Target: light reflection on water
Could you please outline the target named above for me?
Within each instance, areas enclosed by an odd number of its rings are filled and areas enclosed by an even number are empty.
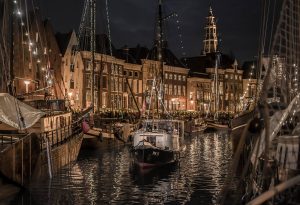
[[[28,204],[32,205],[39,204],[58,205],[79,204],[206,204],[214,204],[224,182],[232,155],[232,146],[228,134],[217,134],[213,133],[198,136],[185,138],[183,142],[186,148],[181,154],[182,158],[179,165],[152,170],[148,173],[141,173],[132,166],[130,152],[130,148],[122,146],[115,149],[103,150],[84,150],[80,154],[77,162],[61,170],[51,181],[43,182],[33,185],[29,192],[23,193],[12,202],[12,204]]]

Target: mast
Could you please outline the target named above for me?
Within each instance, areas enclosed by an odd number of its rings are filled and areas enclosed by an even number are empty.
[[[14,17],[13,12],[10,12],[10,57],[9,74],[8,91],[8,92],[10,95],[14,95],[14,90],[13,86],[14,74],[13,69],[14,63],[13,65],[14,58],[13,54],[14,54],[14,22]]]
[[[157,58],[159,62],[159,73],[158,71],[159,76],[158,77],[159,89],[157,106],[158,112],[159,114],[159,106],[161,109],[163,114],[164,112],[164,105],[163,107],[164,99],[164,77],[163,58],[162,54],[163,50],[163,31],[162,26],[163,28],[162,5],[162,0],[157,0],[159,1],[158,10],[158,16],[157,35],[157,40],[156,38],[157,44]],[[160,106],[159,105],[159,101],[161,101]]]
[[[1,90],[7,92],[11,95],[14,95],[14,88],[13,84],[14,76],[13,68],[14,64],[13,65],[14,55],[14,49],[13,45],[14,37],[14,23],[13,2],[11,1],[1,1],[0,8],[1,13],[2,13],[0,17],[1,22],[0,24],[2,31],[2,37],[0,40],[0,47],[1,51],[0,54],[1,60],[1,64],[2,68],[0,68],[1,74],[4,75],[0,78],[3,80],[0,84],[3,90]]]
[[[215,116],[214,116],[216,120],[218,118],[219,102],[219,85],[218,80],[219,82],[218,75],[218,70],[220,59],[220,54],[218,50],[216,53],[215,70]]]
[[[96,17],[95,19],[96,11],[96,0],[90,0],[90,4],[91,14],[90,18],[91,24],[91,40],[90,44],[91,48],[92,65],[91,80],[91,105],[94,112],[94,101],[95,93],[94,95],[95,85],[95,39],[96,21]]]

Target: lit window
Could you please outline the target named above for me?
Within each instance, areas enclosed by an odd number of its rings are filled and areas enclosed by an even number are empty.
[[[181,95],[181,87],[182,86],[178,85],[178,95]]]
[[[168,95],[168,84],[165,84],[165,94]]]
[[[177,85],[174,85],[174,95],[177,95]]]
[[[74,64],[72,62],[70,65],[70,71],[73,72],[74,72]]]
[[[169,95],[172,95],[172,85],[169,85]]]
[[[193,93],[191,91],[190,94],[189,99],[192,100],[193,100]]]

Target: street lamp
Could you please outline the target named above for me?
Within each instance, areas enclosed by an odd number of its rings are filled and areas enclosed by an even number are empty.
[[[24,80],[24,81],[26,88],[26,93],[28,93],[28,86],[30,83],[30,81],[28,80]]]

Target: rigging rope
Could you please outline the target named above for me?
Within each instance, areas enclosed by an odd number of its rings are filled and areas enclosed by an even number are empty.
[[[105,0],[106,7],[106,11],[107,25],[108,32],[109,44],[110,53],[111,57],[113,55],[112,50],[112,43],[111,36],[110,25],[109,10],[108,4],[108,0]]]

